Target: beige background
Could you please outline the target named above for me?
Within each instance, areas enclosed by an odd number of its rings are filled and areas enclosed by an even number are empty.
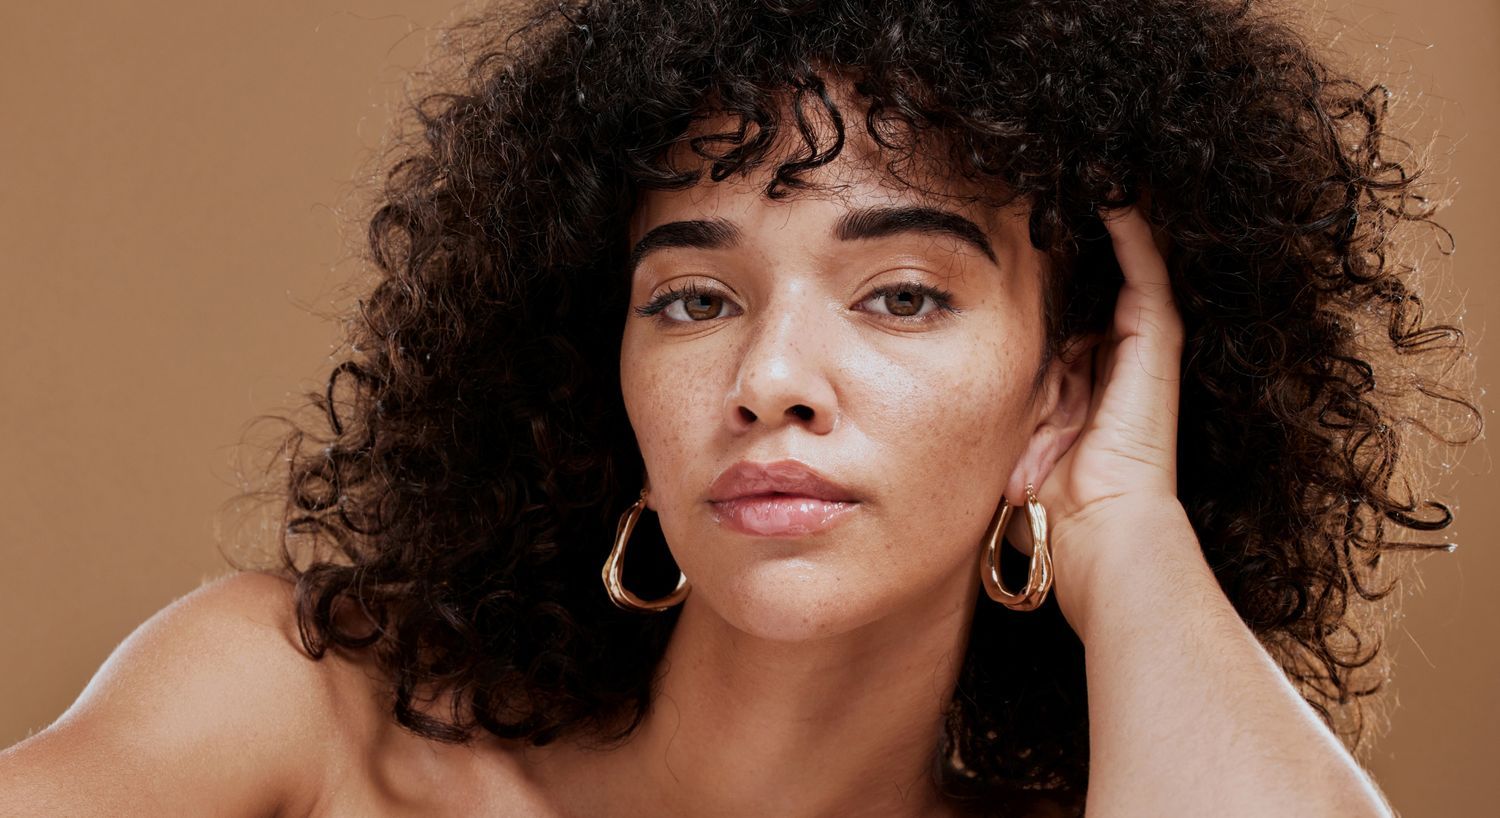
[[[383,132],[406,71],[419,63],[434,32],[456,7],[444,0],[201,2],[154,0],[138,3],[5,3],[0,12],[0,418],[0,747],[40,729],[65,708],[118,641],[159,607],[226,569],[217,541],[268,541],[221,505],[235,493],[235,449],[253,415],[282,409],[321,382],[337,328],[321,317],[340,304],[339,284],[354,272],[339,217]],[[1500,733],[1495,626],[1500,609],[1497,478],[1481,443],[1456,465],[1459,551],[1421,564],[1426,593],[1411,598],[1394,640],[1400,707],[1372,762],[1377,779],[1406,817],[1493,814],[1500,791],[1491,744]],[[1500,136],[1500,0],[1329,0],[1324,39],[1375,65],[1400,92],[1397,110],[1419,144],[1437,135],[1438,171],[1462,184],[1444,222],[1458,237],[1459,252],[1445,269],[1449,304],[1460,305],[1479,354],[1479,385],[1493,383],[1500,352],[1481,340],[1500,291],[1493,274]]]

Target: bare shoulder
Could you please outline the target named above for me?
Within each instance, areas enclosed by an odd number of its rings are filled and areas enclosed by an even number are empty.
[[[301,647],[293,606],[293,584],[288,580],[267,574],[242,572],[211,582],[176,600],[145,622],[117,648],[60,723],[108,699],[110,707],[142,711],[145,705],[172,705],[167,712],[151,709],[151,717],[193,722],[250,720],[269,729],[299,730],[297,725],[327,721],[328,707],[342,694],[347,682],[338,671],[338,663],[313,660]]]
[[[117,647],[73,705],[50,727],[0,755],[0,814],[149,815],[207,814],[274,815],[302,812],[297,804],[317,797],[331,742],[337,743],[339,717],[349,715],[351,689],[358,690],[357,672],[345,664],[312,660],[300,647],[293,610],[291,582],[267,574],[239,573],[203,586],[157,612]]]

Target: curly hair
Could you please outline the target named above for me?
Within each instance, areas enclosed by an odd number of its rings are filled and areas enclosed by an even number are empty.
[[[1397,226],[1431,222],[1436,206],[1419,192],[1414,161],[1392,159],[1385,89],[1336,72],[1293,25],[1251,3],[1208,0],[558,0],[516,19],[489,8],[448,32],[462,69],[405,109],[415,130],[395,143],[367,222],[372,283],[349,314],[347,352],[313,400],[319,419],[286,432],[287,503],[278,567],[296,581],[297,617],[305,650],[368,652],[388,677],[395,721],[441,741],[471,741],[480,731],[542,745],[568,733],[619,741],[644,718],[676,611],[643,618],[611,606],[599,582],[619,514],[635,500],[644,466],[621,400],[618,361],[630,285],[625,276],[627,222],[642,191],[688,188],[704,174],[666,161],[674,145],[689,148],[716,181],[764,165],[779,132],[797,147],[774,166],[764,195],[780,199],[810,188],[803,174],[834,159],[849,127],[861,127],[884,151],[892,177],[922,157],[1006,200],[1027,202],[1030,242],[1050,259],[1045,301],[1049,355],[1107,323],[1121,276],[1095,209],[1144,201],[1149,219],[1171,239],[1167,262],[1186,329],[1178,469],[1181,500],[1225,595],[1327,723],[1356,748],[1369,730],[1361,717],[1389,673],[1364,683],[1388,622],[1357,613],[1396,588],[1398,558],[1451,544],[1418,541],[1452,522],[1447,505],[1417,496],[1402,468],[1414,427],[1433,432],[1423,397],[1479,415],[1459,387],[1425,375],[1426,361],[1465,349],[1457,326],[1426,324],[1409,266],[1388,258]],[[1087,786],[1088,732],[1082,646],[1051,599],[1036,613],[1018,614],[980,600],[937,760],[945,793],[1000,808],[1040,792],[1077,814]],[[633,547],[630,586],[670,588],[677,572],[664,547]],[[851,73],[862,111],[840,110],[819,67]],[[727,115],[735,128],[689,137],[710,114]],[[423,708],[442,693],[451,709]],[[1004,571],[1025,563],[1008,549]]]

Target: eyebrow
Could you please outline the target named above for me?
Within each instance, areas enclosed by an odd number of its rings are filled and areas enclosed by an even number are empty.
[[[871,239],[904,233],[943,235],[957,239],[982,253],[993,263],[998,258],[983,230],[971,220],[956,213],[926,206],[879,206],[852,210],[840,217],[833,230],[834,237],[841,240]],[[654,251],[670,248],[722,249],[737,247],[743,234],[735,224],[723,219],[668,222],[649,230],[633,247],[626,270],[632,275],[644,257]]]

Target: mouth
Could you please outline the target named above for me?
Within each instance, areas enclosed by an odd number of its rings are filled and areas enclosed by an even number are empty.
[[[740,533],[754,536],[777,537],[791,537],[804,536],[829,529],[845,518],[860,505],[856,500],[833,500],[787,493],[768,493],[710,502],[716,522]]]
[[[860,506],[860,499],[856,493],[797,460],[785,459],[767,463],[739,461],[719,475],[710,487],[708,498],[716,522],[744,534],[772,537],[792,537],[812,534],[832,527]]]

